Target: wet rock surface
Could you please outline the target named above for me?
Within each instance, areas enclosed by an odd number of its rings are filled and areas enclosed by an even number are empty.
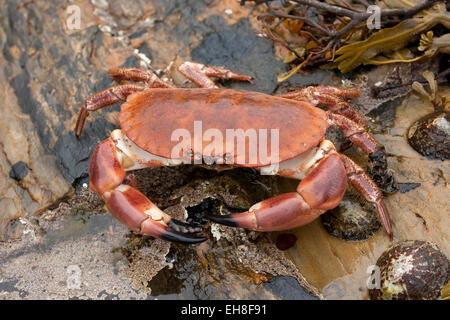
[[[0,121],[0,242],[0,259],[0,297],[38,299],[48,298],[99,299],[132,298],[231,298],[306,299],[305,291],[320,297],[319,290],[328,298],[367,298],[366,270],[390,244],[381,230],[363,242],[347,242],[328,235],[319,219],[310,225],[291,231],[297,240],[294,246],[282,252],[275,245],[278,234],[249,232],[206,223],[198,206],[207,198],[218,200],[221,212],[246,210],[254,203],[275,194],[294,191],[298,182],[274,177],[261,177],[248,170],[214,173],[209,170],[188,167],[145,170],[137,174],[139,185],[158,206],[181,220],[189,218],[207,226],[209,241],[189,249],[172,246],[166,242],[134,234],[104,211],[102,199],[81,186],[87,182],[87,170],[91,152],[117,125],[118,105],[92,113],[79,142],[75,140],[73,132],[77,114],[85,98],[114,84],[107,76],[107,69],[118,66],[147,68],[177,86],[193,86],[175,70],[185,59],[223,66],[254,76],[255,84],[224,82],[222,86],[277,94],[311,84],[357,86],[363,91],[361,98],[353,101],[354,107],[369,117],[371,130],[389,153],[388,162],[399,182],[416,187],[387,197],[386,201],[392,217],[396,240],[421,239],[436,242],[444,254],[449,255],[448,185],[449,161],[430,160],[417,153],[406,142],[406,130],[420,117],[432,112],[432,108],[414,97],[405,99],[420,67],[434,71],[436,64],[385,66],[348,76],[324,70],[295,75],[283,84],[276,83],[276,75],[287,70],[287,66],[275,58],[273,44],[258,35],[257,22],[250,7],[239,7],[236,1],[135,0],[131,1],[73,1],[81,10],[81,24],[78,30],[68,30],[66,4],[59,1],[20,1],[0,0],[0,80],[2,84],[3,112]],[[353,147],[344,151],[363,166],[367,158]],[[341,132],[334,130],[329,134],[338,147],[344,145]],[[190,207],[193,215],[185,215]]]
[[[270,289],[277,297],[281,299],[296,300],[314,300],[314,298],[299,285],[295,278],[288,276],[277,276],[268,281],[264,283],[264,287]],[[303,290],[303,294],[301,293]]]
[[[139,293],[132,285],[132,280],[122,276],[128,262],[123,255],[114,251],[114,248],[125,246],[126,236],[129,231],[108,214],[102,214],[103,202],[93,193],[89,191],[83,191],[80,195],[69,201],[61,203],[56,209],[47,211],[39,217],[25,223],[21,241],[7,242],[0,247],[0,255],[2,259],[0,286],[0,299],[80,299],[145,298],[147,294]]]

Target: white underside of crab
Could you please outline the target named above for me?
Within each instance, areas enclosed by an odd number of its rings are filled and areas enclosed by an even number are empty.
[[[120,129],[116,129],[111,133],[111,137],[116,146],[117,157],[126,171],[130,171],[152,167],[165,166],[178,166],[183,162],[179,159],[170,159],[161,157],[150,153],[140,148],[125,135]],[[335,147],[331,141],[327,140],[323,140],[319,145],[306,152],[291,159],[279,163],[279,164],[264,166],[256,168],[261,174],[270,175],[278,175],[299,180],[304,179],[330,151],[334,151]],[[240,166],[236,165],[212,165],[202,164],[202,166],[209,167],[219,170],[229,170]]]

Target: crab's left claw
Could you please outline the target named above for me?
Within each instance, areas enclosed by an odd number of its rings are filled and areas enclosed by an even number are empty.
[[[207,215],[206,217],[212,221],[224,225],[258,231],[278,231],[287,230],[310,223],[320,215],[324,211],[312,209],[297,192],[283,194],[267,199],[256,204],[246,212],[229,214],[230,215]]]
[[[392,228],[388,211],[382,199],[382,194],[375,183],[365,174],[363,169],[346,156],[331,151],[298,185],[296,192],[282,194],[262,201],[251,207],[247,212],[235,213],[228,215],[208,215],[207,218],[217,223],[229,226],[237,227],[259,231],[281,231],[291,229],[308,224],[325,212],[336,207],[343,197],[347,187],[347,178],[352,185],[367,201],[375,206],[381,223],[392,241]]]
[[[252,206],[248,212],[233,214],[226,216],[210,216],[209,218],[214,221],[220,223],[239,227],[259,231],[280,231],[292,229],[310,223],[324,212],[337,206],[344,194],[347,186],[347,180],[345,168],[338,154],[334,152],[330,152],[325,158],[321,159],[319,163],[300,183],[297,188],[297,192],[285,193],[262,201]]]

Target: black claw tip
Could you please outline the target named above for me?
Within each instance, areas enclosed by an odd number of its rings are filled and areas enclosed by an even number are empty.
[[[237,227],[237,225],[236,223],[230,215],[218,215],[206,214],[205,217],[211,221],[224,225],[233,227]]]
[[[207,238],[205,237],[198,237],[188,234],[186,234],[175,231],[172,230],[167,232],[160,237],[162,239],[167,241],[185,244],[194,244],[203,242],[207,240]]]
[[[168,223],[168,227],[178,232],[185,233],[193,233],[202,232],[205,230],[201,227],[196,226],[180,221],[175,219],[171,219]]]

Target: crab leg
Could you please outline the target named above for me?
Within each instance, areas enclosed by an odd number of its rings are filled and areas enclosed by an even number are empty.
[[[75,132],[77,141],[83,130],[85,125],[86,119],[90,111],[94,111],[104,107],[110,106],[121,101],[123,101],[132,93],[144,90],[146,87],[141,85],[129,84],[124,85],[114,86],[102,91],[95,94],[86,99],[85,103],[81,109],[77,120]]]
[[[280,97],[297,100],[306,101],[316,105],[320,103],[326,105],[329,110],[328,115],[331,124],[339,126],[343,131],[345,136],[353,143],[363,150],[369,157],[372,163],[372,175],[379,186],[385,189],[387,187],[395,189],[395,184],[393,176],[387,173],[387,166],[386,153],[384,147],[378,145],[377,141],[365,130],[366,122],[344,99],[359,97],[360,93],[359,89],[350,89],[321,86],[315,87],[308,87],[280,95]]]
[[[329,112],[328,115],[331,123],[340,127],[346,137],[368,155],[370,160],[370,170],[372,178],[380,188],[387,192],[395,192],[396,188],[396,184],[393,175],[389,172],[387,164],[386,153],[384,147],[379,145],[375,139],[361,126],[344,116]]]
[[[162,80],[154,74],[139,69],[129,68],[111,68],[108,73],[110,77],[117,81],[121,81],[126,80],[138,82],[145,82],[148,87],[155,88],[171,88],[172,86]]]
[[[126,80],[140,82],[144,82],[146,85],[126,84],[112,87],[97,93],[89,97],[85,102],[79,113],[75,130],[76,139],[78,140],[84,128],[89,111],[94,111],[104,107],[110,106],[121,101],[126,100],[127,96],[135,92],[142,91],[148,88],[171,88],[171,86],[159,78],[154,74],[142,70],[130,68],[113,68],[109,70],[109,76],[118,81]],[[209,77],[214,77],[222,79],[233,79],[247,81],[252,81],[252,77],[231,71],[223,68],[206,66],[199,63],[185,62],[178,68],[181,73],[189,79],[200,86],[206,88],[219,88]]]
[[[346,117],[350,119],[359,125],[363,127],[367,126],[366,122],[356,110],[347,102],[338,97],[334,96],[330,94],[319,94],[315,96],[319,102],[326,106],[331,111],[335,113]]]
[[[132,186],[123,184],[126,174],[124,166],[129,167],[131,159],[129,159],[117,149],[113,140],[108,138],[97,146],[92,156],[89,169],[90,185],[91,189],[101,195],[109,211],[120,221],[130,229],[141,234],[148,235],[170,241],[184,243],[198,243],[206,240],[206,237],[198,237],[189,233],[201,231],[203,229],[192,227],[185,223],[173,219],[168,215],[162,211],[144,195]]]
[[[392,241],[392,228],[390,219],[388,211],[382,199],[382,194],[378,187],[372,179],[366,174],[362,168],[349,158],[341,153],[340,156],[345,166],[348,177],[350,183],[367,201],[375,206],[379,219],[390,238]]]
[[[370,155],[380,149],[376,140],[367,132],[365,128],[357,124],[357,123],[346,117],[332,112],[328,112],[328,117],[332,124],[337,126],[341,128],[344,134],[344,136],[361,149],[365,153]]]
[[[124,101],[130,94],[150,88],[171,88],[171,86],[157,77],[156,75],[142,70],[130,68],[111,68],[108,73],[110,77],[117,81],[127,80],[146,83],[145,85],[127,84],[111,87],[95,94],[86,99],[85,103],[79,113],[76,125],[76,130],[75,130],[77,141],[83,130],[89,111],[94,111],[104,107],[110,106],[121,101]]]
[[[219,88],[209,77],[213,77],[226,80],[231,79],[246,81],[251,82],[253,78],[249,76],[234,72],[224,68],[207,66],[199,63],[189,62],[184,62],[178,69],[184,76],[201,87],[204,88]]]
[[[362,127],[366,127],[366,122],[357,111],[348,104],[344,99],[356,98],[360,96],[360,90],[353,88],[339,88],[324,86],[318,86],[316,87],[308,87],[279,95],[280,97],[309,102],[316,106],[321,103],[327,107],[331,112],[342,115],[352,120]]]

